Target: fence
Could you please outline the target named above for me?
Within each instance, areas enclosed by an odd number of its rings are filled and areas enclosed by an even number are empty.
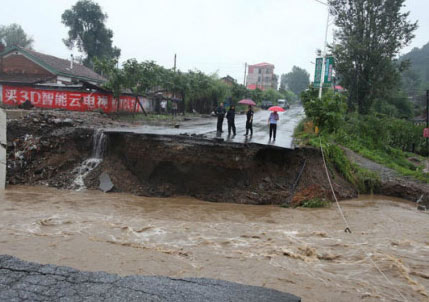
[[[111,93],[97,92],[57,88],[42,88],[30,86],[22,86],[0,85],[0,102],[5,105],[10,106],[18,106],[28,100],[33,106],[41,108],[62,109],[77,111],[86,111],[101,110],[106,113],[119,112],[142,112],[142,109],[134,96],[126,95],[122,95],[119,100],[115,99]],[[142,97],[138,97],[139,100],[146,112],[150,112],[153,108],[151,100]]]

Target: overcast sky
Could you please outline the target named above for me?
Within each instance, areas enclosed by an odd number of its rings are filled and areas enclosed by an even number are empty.
[[[114,31],[114,45],[121,49],[121,60],[132,58],[140,60],[153,60],[166,67],[172,67],[174,55],[177,52],[177,65],[180,70],[198,69],[208,73],[218,72],[219,76],[231,75],[242,84],[244,72],[244,63],[253,64],[263,62],[275,64],[275,73],[280,74],[289,72],[294,65],[302,67],[313,74],[315,50],[323,47],[327,10],[325,6],[313,0],[121,0],[98,0],[97,2],[108,15],[107,26]],[[77,0],[12,0],[3,2],[0,11],[0,26],[18,22],[34,40],[34,50],[64,58],[69,58],[71,52],[61,40],[67,37],[67,29],[61,22],[61,14],[72,6]],[[419,20],[419,28],[411,45],[401,52],[405,53],[415,47],[420,47],[429,42],[429,0],[406,0],[406,10],[411,11],[410,20]],[[329,30],[329,41],[332,41],[332,25]]]

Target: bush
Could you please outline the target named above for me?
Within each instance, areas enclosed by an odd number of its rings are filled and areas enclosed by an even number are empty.
[[[318,208],[329,207],[331,204],[331,202],[317,198],[312,198],[314,199],[307,200],[303,202],[302,207],[307,208]]]
[[[396,148],[405,151],[426,154],[425,140],[422,135],[424,126],[418,126],[407,120],[392,118],[384,116],[370,115],[359,116],[356,114],[350,114],[346,116],[345,122],[341,128],[336,133],[336,140],[341,143],[346,145],[355,150],[355,146],[364,146],[368,149],[378,149],[387,152],[396,152],[391,149]]]
[[[307,117],[311,118],[316,126],[318,126],[322,131],[326,131],[330,133],[335,131],[342,125],[347,106],[345,100],[345,96],[341,94],[334,94],[333,90],[328,90],[320,100],[316,95],[314,88],[301,93],[301,97]]]

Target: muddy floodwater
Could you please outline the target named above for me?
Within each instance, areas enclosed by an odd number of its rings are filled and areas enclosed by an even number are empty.
[[[416,210],[415,204],[380,196],[367,196],[341,203],[353,231],[351,235],[344,232],[344,224],[335,206],[325,209],[287,209],[274,206],[256,206],[205,202],[190,198],[149,198],[115,193],[109,194],[93,191],[81,192],[63,191],[42,187],[11,186],[0,197],[0,253],[13,255],[29,261],[70,266],[78,269],[94,271],[100,270],[124,275],[137,274],[179,277],[207,277],[272,288],[298,295],[306,301],[429,301],[429,215]],[[373,266],[371,259],[382,270],[387,279]]]

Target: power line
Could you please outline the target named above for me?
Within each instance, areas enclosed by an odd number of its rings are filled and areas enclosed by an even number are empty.
[[[313,0],[321,4],[328,6],[328,4],[319,0]]]

